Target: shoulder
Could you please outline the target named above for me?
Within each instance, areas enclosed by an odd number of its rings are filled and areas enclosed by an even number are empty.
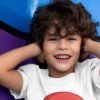
[[[18,71],[22,76],[24,74],[26,76],[32,76],[32,75],[37,73],[38,71],[39,70],[40,70],[39,66],[35,64],[26,64],[28,65],[24,65],[20,67],[19,67]]]
[[[100,66],[100,59],[98,58],[94,58],[92,59],[88,59],[82,62],[78,62],[78,64],[77,68],[82,70],[83,69],[90,69],[91,70],[97,67],[98,66]]]
[[[20,69],[17,69],[22,71],[25,70],[30,71],[35,70],[39,68],[39,66],[35,64],[26,64],[28,65],[24,65],[18,68]]]
[[[47,70],[45,69],[40,69],[39,65],[33,64],[26,64],[28,65],[21,66],[18,70],[18,72],[22,73],[20,74],[25,74],[25,76],[32,77],[32,76],[35,77],[39,75],[41,75],[45,73],[46,73]]]
[[[100,64],[100,59],[98,58],[94,58],[92,59],[88,59],[82,62],[81,65],[87,65],[92,66],[93,65]]]

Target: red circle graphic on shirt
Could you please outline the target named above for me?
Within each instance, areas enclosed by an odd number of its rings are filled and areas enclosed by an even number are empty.
[[[81,97],[76,94],[68,92],[55,92],[57,93],[53,93],[45,97],[44,100],[83,100]]]

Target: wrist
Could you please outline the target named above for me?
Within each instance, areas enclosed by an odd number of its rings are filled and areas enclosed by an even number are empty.
[[[90,39],[87,39],[86,42],[86,47],[85,48],[86,52],[94,54],[96,49],[96,42]],[[98,48],[97,47],[97,49],[98,49]]]
[[[93,53],[95,45],[95,41],[94,41],[90,39],[86,39],[85,41],[85,45],[84,48],[85,52],[92,53]]]
[[[26,46],[29,46],[27,47],[29,51],[28,51],[32,57],[34,57],[38,56],[41,52],[40,48],[39,47],[36,43],[32,43]]]

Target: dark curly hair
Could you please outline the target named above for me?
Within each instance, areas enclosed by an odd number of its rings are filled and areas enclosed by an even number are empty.
[[[62,37],[61,30],[64,28],[66,30],[66,34],[64,36],[77,34],[81,36],[83,40],[84,38],[85,37],[90,38],[94,38],[96,33],[96,26],[97,24],[93,21],[91,16],[90,14],[81,3],[77,4],[76,4],[69,0],[64,1],[64,0],[63,1],[59,0],[58,2],[55,2],[51,4],[41,7],[37,9],[34,16],[33,17],[31,27],[31,33],[33,38],[34,38],[33,40],[38,43],[42,50],[42,48],[43,42],[46,34],[49,29],[50,31],[50,28],[54,27],[56,28],[56,32],[55,33],[61,37]],[[83,43],[81,47],[82,48],[83,47]],[[83,53],[83,48],[82,50],[81,48],[82,51]]]
[[[86,10],[82,4],[76,4],[72,2],[69,0],[65,1],[67,2],[60,2],[62,1],[56,2],[55,2],[52,4],[47,5],[37,9],[33,17],[31,27],[31,32],[32,36],[42,49],[42,46],[46,32],[50,29],[50,27],[54,26],[55,27],[57,32],[54,32],[61,36],[60,29],[61,31],[63,27],[64,28],[66,29],[66,35],[64,36],[69,35],[78,34],[83,38],[85,37],[94,38],[96,31],[96,23],[92,21],[92,19],[90,13],[89,14],[87,10]]]

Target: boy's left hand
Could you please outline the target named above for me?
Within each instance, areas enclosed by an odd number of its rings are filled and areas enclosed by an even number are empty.
[[[84,38],[83,43],[84,41],[84,43],[83,47],[84,45],[83,49],[84,47],[84,52],[89,53],[91,53],[90,49],[91,47],[92,41],[94,41],[89,38]]]
[[[92,40],[88,38],[84,38],[83,43],[82,47],[83,45],[83,51],[81,55],[81,58],[84,59],[89,55],[91,54],[89,50],[89,46]]]

